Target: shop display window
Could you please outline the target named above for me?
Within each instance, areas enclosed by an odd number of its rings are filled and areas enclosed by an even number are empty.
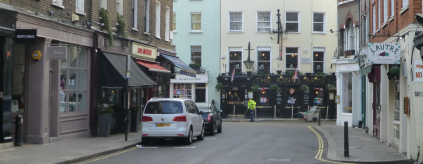
[[[323,105],[324,95],[324,88],[322,87],[314,87],[313,89],[314,93],[311,94],[314,94],[313,104],[316,105]]]
[[[191,86],[192,86],[191,84],[177,83],[178,84],[174,84],[173,94],[173,98],[186,98],[190,99],[192,98],[191,91]]]
[[[87,49],[83,47],[73,46],[71,44],[68,48],[68,56],[67,60],[60,60],[60,73],[59,102],[59,110],[61,113],[76,112],[86,112],[87,104],[87,86],[87,70],[86,66],[87,60]]]

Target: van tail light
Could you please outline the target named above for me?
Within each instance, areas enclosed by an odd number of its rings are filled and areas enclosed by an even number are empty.
[[[208,114],[207,122],[210,122],[211,121],[211,117],[213,116],[209,115]]]
[[[186,116],[177,116],[173,118],[173,121],[186,122]]]
[[[142,116],[142,122],[148,122],[153,121],[152,117],[146,116]]]

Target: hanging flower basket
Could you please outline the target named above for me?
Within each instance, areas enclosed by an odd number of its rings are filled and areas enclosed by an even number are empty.
[[[329,82],[326,86],[326,89],[331,90],[335,90],[336,88],[336,86],[330,83]]]
[[[275,91],[279,89],[279,86],[275,84],[272,84],[270,87],[271,90]]]
[[[301,85],[299,89],[301,89],[299,90],[306,94],[310,93],[309,92],[309,87],[306,85]]]
[[[224,87],[222,83],[218,82],[215,87],[216,91],[219,91],[223,89],[223,87]]]
[[[392,66],[394,67],[391,67],[390,72],[391,76],[396,77],[394,78],[398,78],[400,73],[400,67],[396,66]]]
[[[259,92],[260,90],[260,86],[256,85],[253,85],[251,88],[253,92]]]

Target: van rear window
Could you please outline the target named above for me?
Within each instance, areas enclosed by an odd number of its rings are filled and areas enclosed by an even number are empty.
[[[146,107],[144,113],[147,114],[178,114],[183,113],[183,110],[182,103],[177,101],[171,102],[173,101],[167,101],[163,102],[149,102]]]

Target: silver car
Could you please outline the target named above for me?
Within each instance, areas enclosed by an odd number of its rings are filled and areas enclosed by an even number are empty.
[[[204,123],[201,114],[196,105],[193,101],[189,99],[173,98],[153,98],[148,101],[143,111],[142,122],[142,142],[145,143],[154,138],[178,138],[183,140],[187,144],[192,144],[192,137],[197,137],[197,140],[204,140]]]

